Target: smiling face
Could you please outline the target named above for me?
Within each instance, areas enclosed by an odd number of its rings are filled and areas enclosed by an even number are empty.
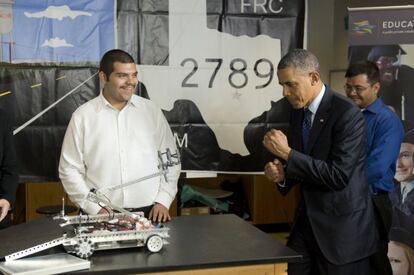
[[[308,106],[317,95],[321,88],[319,73],[315,72],[306,73],[298,70],[291,67],[288,67],[283,69],[279,69],[277,72],[279,83],[283,88],[283,96],[285,96],[294,109],[300,109]]]
[[[115,62],[113,65],[113,72],[107,77],[103,71],[100,71],[99,74],[100,79],[104,86],[103,91],[103,95],[108,102],[116,109],[121,110],[125,106],[132,96],[138,83],[136,66],[135,63],[127,63]]]
[[[359,74],[352,77],[348,77],[344,88],[347,96],[361,109],[366,108],[378,98],[378,92],[380,88],[380,84],[377,82],[372,84],[370,83],[366,74]]]
[[[396,168],[395,179],[400,182],[406,182],[411,180],[414,179],[414,163],[413,159],[414,151],[414,145],[410,143],[406,143],[404,141],[401,145],[400,149],[400,153],[398,158]]]

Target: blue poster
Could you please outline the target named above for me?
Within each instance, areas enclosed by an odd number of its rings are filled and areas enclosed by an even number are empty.
[[[26,62],[30,63],[57,62],[98,62],[105,51],[115,47],[115,4],[113,0],[80,0],[76,1],[58,0],[41,0],[34,1],[17,0],[13,1],[5,1],[11,4],[1,4],[0,9],[6,10],[11,8],[12,15],[8,17],[13,21],[11,28],[3,28],[1,32],[2,51],[0,57],[3,62],[19,63]]]

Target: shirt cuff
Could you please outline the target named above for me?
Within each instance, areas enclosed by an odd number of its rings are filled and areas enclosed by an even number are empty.
[[[91,202],[87,200],[85,200],[82,206],[81,205],[82,210],[86,212],[88,214],[92,214],[90,215],[97,214],[99,212],[102,207],[97,204],[98,203]]]
[[[283,188],[286,187],[286,177],[287,163],[283,163],[282,167],[283,165],[284,176],[284,180],[281,182],[277,182],[277,184],[278,186]]]
[[[286,179],[284,179],[283,182],[278,182],[277,184],[278,186],[283,188],[286,187]]]
[[[164,192],[158,194],[155,200],[156,203],[160,203],[161,204],[167,208],[169,209],[171,204],[174,199],[175,198],[171,198],[171,197],[168,193]]]

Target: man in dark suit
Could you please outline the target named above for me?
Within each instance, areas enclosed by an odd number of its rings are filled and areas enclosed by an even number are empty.
[[[273,129],[266,134],[263,141],[264,145],[276,158],[265,165],[265,174],[269,180],[278,184],[279,189],[283,194],[287,193],[294,184],[300,184],[302,188],[302,198],[288,243],[288,246],[303,255],[303,261],[288,265],[288,274],[370,274],[369,256],[376,251],[378,243],[378,232],[375,224],[373,206],[370,197],[365,173],[366,141],[366,133],[363,116],[358,108],[346,98],[334,92],[324,85],[320,78],[319,63],[316,57],[308,51],[297,49],[284,56],[279,63],[277,74],[285,96],[294,109],[291,116],[288,137],[281,131]]]
[[[10,211],[15,201],[17,186],[18,188],[18,182],[17,163],[15,149],[13,139],[12,126],[9,118],[3,110],[0,110],[0,230],[6,227],[9,225]]]
[[[414,130],[410,130],[412,131],[407,132],[401,144],[399,156],[397,160],[397,166],[396,170],[395,179],[399,182],[395,185],[395,189],[390,193],[390,197],[393,207],[399,209],[412,219],[414,219]]]

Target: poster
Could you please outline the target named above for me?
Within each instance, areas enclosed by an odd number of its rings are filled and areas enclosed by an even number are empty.
[[[393,208],[393,220],[389,236],[388,255],[394,275],[407,274],[412,274],[412,265],[414,261],[414,128],[414,23],[414,7],[386,7],[374,9],[359,9],[351,10],[349,20],[349,63],[366,59],[376,63],[379,69],[381,86],[379,95],[382,99],[402,120],[405,129],[405,135],[400,148],[400,153],[397,160],[396,167],[394,190],[389,195]]]
[[[205,171],[239,173],[261,173],[267,157],[262,141],[264,133],[271,127],[286,128],[289,117],[290,106],[283,98],[275,73],[277,64],[281,56],[291,49],[303,47],[305,3],[300,0],[291,1],[271,0],[232,0],[228,1],[212,0],[108,1],[87,0],[79,1],[17,1],[6,1],[0,6],[5,14],[11,14],[12,29],[4,25],[1,30],[0,107],[8,110],[15,122],[15,138],[17,143],[21,180],[56,180],[60,148],[65,130],[73,111],[82,104],[99,94],[100,88],[96,74],[100,57],[108,49],[119,48],[131,53],[137,63],[140,83],[136,93],[154,101],[163,111],[172,129],[181,153],[183,171]],[[22,50],[20,46],[23,42],[34,48],[30,52]],[[31,27],[30,35],[24,35],[21,27]]]

